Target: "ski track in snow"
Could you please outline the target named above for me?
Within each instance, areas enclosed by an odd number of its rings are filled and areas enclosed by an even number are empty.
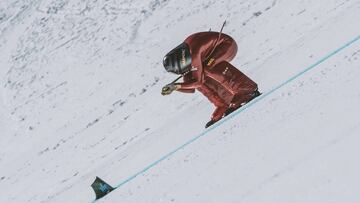
[[[276,0],[256,1],[186,1],[154,0],[150,1],[108,0],[81,1],[57,0],[5,0],[0,3],[0,74],[1,84],[0,127],[2,132],[0,147],[0,202],[89,202],[95,197],[89,186],[97,175],[114,185],[130,176],[201,132],[213,109],[201,94],[175,94],[163,98],[159,93],[162,86],[175,78],[163,70],[161,62],[163,55],[178,44],[190,33],[212,29],[217,31],[224,19],[228,22],[223,31],[235,37],[239,46],[238,55],[232,63],[258,82],[261,90],[266,92],[339,46],[360,34],[356,19],[359,19],[360,2],[356,0],[306,1],[280,1]],[[358,202],[353,191],[334,193],[333,185],[337,182],[341,186],[346,183],[357,189],[358,184],[335,170],[344,170],[353,175],[359,165],[346,162],[360,129],[356,117],[360,95],[357,85],[360,48],[358,43],[333,57],[312,71],[281,89],[165,161],[112,193],[99,202],[313,202],[333,201],[341,199]],[[298,196],[290,185],[297,176],[303,177],[297,187],[302,196]],[[349,164],[350,170],[336,167],[336,161]],[[320,163],[334,167],[322,169]],[[311,191],[321,189],[319,196]],[[307,170],[313,163],[314,171]]]

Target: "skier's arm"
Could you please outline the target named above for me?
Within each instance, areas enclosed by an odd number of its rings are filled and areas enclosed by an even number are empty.
[[[177,91],[184,93],[194,93],[195,91],[195,89],[180,89],[180,87]]]
[[[192,53],[197,53],[193,56],[192,61],[192,69],[196,69],[191,71],[196,71],[194,77],[196,79],[190,82],[178,83],[176,84],[180,85],[180,88],[176,90],[179,90],[177,91],[188,90],[192,90],[202,86],[203,80],[203,72],[202,59],[200,51],[194,49]]]

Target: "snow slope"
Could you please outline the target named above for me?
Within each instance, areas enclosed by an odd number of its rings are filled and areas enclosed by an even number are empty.
[[[358,195],[360,164],[357,160],[360,129],[359,109],[360,97],[360,41],[356,41],[312,69],[272,92],[276,87],[360,35],[360,1],[352,0],[305,1],[301,0],[289,1],[271,0],[193,1],[155,0],[151,1],[105,0],[72,1],[66,0],[3,0],[0,4],[0,73],[1,83],[0,126],[1,130],[0,153],[0,202],[91,202],[95,197],[90,185],[97,175],[115,186],[156,162],[152,167],[97,202],[335,202],[360,202]],[[228,23],[223,31],[237,39],[239,50],[238,55],[232,63],[256,81],[266,96],[221,125],[160,162],[155,161],[202,133],[213,109],[210,103],[200,94],[175,94],[165,97],[160,95],[161,87],[176,77],[163,71],[162,56],[193,32],[218,29],[225,18]]]

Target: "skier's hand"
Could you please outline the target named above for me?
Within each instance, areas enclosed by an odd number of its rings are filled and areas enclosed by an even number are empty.
[[[171,84],[167,84],[169,85],[165,85],[162,89],[162,90],[161,94],[164,95],[162,96],[169,95],[174,91],[178,89],[179,89],[179,85]]]

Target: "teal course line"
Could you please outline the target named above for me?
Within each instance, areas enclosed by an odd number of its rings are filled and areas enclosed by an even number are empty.
[[[351,45],[360,40],[360,35],[355,38],[332,52],[328,54],[313,64],[303,70],[269,91],[261,95],[227,116],[214,124],[205,130],[201,133],[191,139],[175,149],[163,156],[159,159],[155,161],[140,171],[129,177],[118,184],[115,188],[116,189],[124,185],[134,179],[138,176],[145,173],[150,169],[157,165],[164,160],[170,157],[178,151],[184,148],[197,140],[202,137],[206,135],[213,130],[224,123],[236,116],[247,109],[268,96],[276,91],[282,87],[293,81],[307,72],[313,69],[323,62],[330,58]],[[96,203],[95,199],[92,203]]]

